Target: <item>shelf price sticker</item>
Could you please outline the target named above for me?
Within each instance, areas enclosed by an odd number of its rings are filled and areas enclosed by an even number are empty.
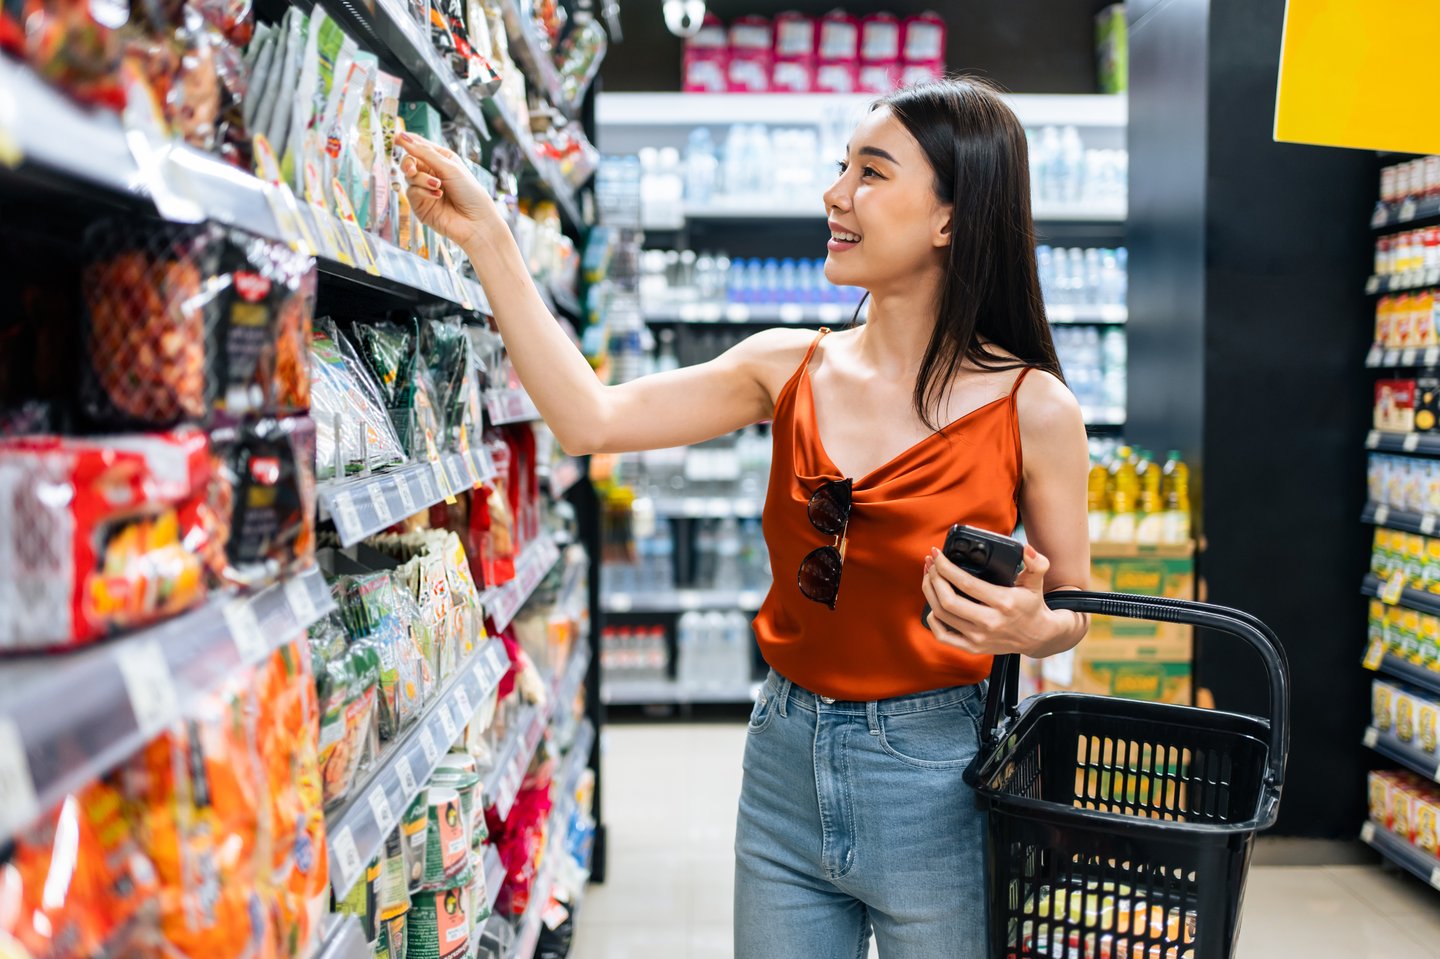
[[[335,495],[332,500],[332,508],[343,539],[353,541],[362,537],[364,532],[354,501],[348,492],[343,492]]]
[[[460,715],[468,722],[475,712],[463,683],[456,688],[454,695],[454,702],[460,711]]]
[[[438,710],[438,715],[440,723],[446,737],[446,747],[453,746],[459,735],[459,730],[453,717],[448,707],[443,707]]]
[[[346,826],[330,837],[330,844],[338,866],[341,886],[347,892],[360,877],[364,867],[350,827]]]
[[[390,525],[393,521],[390,505],[384,494],[381,484],[377,482],[367,486],[368,495],[379,522],[386,526]]]
[[[0,830],[6,834],[27,824],[40,812],[37,794],[23,739],[16,723],[8,717],[0,717]]]
[[[306,577],[288,579],[284,582],[283,589],[288,604],[297,623],[302,624],[308,624],[314,622],[318,617],[318,608],[310,594]]]
[[[1361,834],[1362,843],[1370,844],[1374,842],[1376,828],[1373,821],[1366,821],[1362,827]]]
[[[1370,643],[1363,661],[1363,666],[1368,670],[1374,671],[1378,670],[1385,656],[1385,645],[1382,639],[1376,638]]]
[[[428,727],[422,729],[420,733],[420,742],[422,750],[428,764],[433,767],[438,761],[441,754],[430,729]]]
[[[1418,448],[1420,439],[1420,434],[1411,432],[1405,436],[1402,446],[1405,452],[1413,452]]]
[[[1440,890],[1440,866],[1433,867],[1429,878],[1429,883],[1433,889]]]
[[[396,824],[396,817],[382,786],[377,786],[367,795],[367,802],[371,809],[380,832],[381,836],[388,836]]]
[[[404,794],[409,799],[419,794],[419,786],[410,762],[407,757],[401,756],[395,764],[396,773]]]
[[[407,477],[402,476],[397,478],[397,489],[402,508],[405,512],[405,516],[412,516],[417,510],[417,505],[409,485],[409,481]]]
[[[116,648],[116,659],[139,730],[147,739],[152,738],[180,714],[178,694],[160,643],[154,639],[144,639],[122,644]]]
[[[1366,368],[1374,368],[1383,365],[1384,349],[1379,343],[1373,345],[1368,354],[1365,362]]]
[[[1403,592],[1405,584],[1405,577],[1403,571],[1397,571],[1382,586],[1379,597],[1384,604],[1393,606],[1398,604]]]
[[[1371,450],[1377,449],[1380,443],[1381,435],[1378,430],[1372,430],[1367,433],[1365,444],[1365,448]]]
[[[1372,726],[1366,729],[1363,739],[1363,743],[1366,748],[1373,748],[1378,744],[1379,736],[1378,730]]]
[[[1388,505],[1382,503],[1376,507],[1374,514],[1374,525],[1384,526],[1387,522],[1389,518],[1390,512]]]
[[[1401,364],[1408,367],[1415,365],[1417,359],[1419,354],[1417,349],[1411,348],[1407,348],[1401,352]]]
[[[1422,515],[1419,525],[1420,531],[1423,535],[1430,535],[1435,531],[1436,525],[1436,516],[1433,514],[1427,514]]]
[[[222,616],[243,663],[247,665],[260,661],[269,651],[269,644],[260,625],[255,612],[248,600],[234,599],[222,606]]]

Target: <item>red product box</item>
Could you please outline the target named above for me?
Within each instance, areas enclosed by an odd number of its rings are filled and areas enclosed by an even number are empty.
[[[778,59],[773,63],[770,86],[771,92],[784,93],[809,93],[815,89],[816,66],[812,58]]]
[[[812,18],[802,14],[791,12],[776,14],[774,22],[774,46],[773,53],[777,60],[810,60],[816,55],[817,35],[817,24]]]
[[[742,51],[744,52],[732,52],[727,65],[727,89],[733,93],[760,93],[769,92],[772,64],[769,53]]]
[[[944,20],[934,13],[927,12],[922,14],[906,18],[903,25],[904,31],[901,58],[909,63],[939,63],[943,73],[946,44],[946,26]]]
[[[822,18],[819,24],[817,57],[822,61],[853,61],[859,58],[859,20],[841,11],[833,11]]]
[[[1413,432],[1415,424],[1416,382],[1412,379],[1381,380],[1376,383],[1373,428],[1379,431],[1405,433]]]
[[[817,66],[814,87],[815,92],[851,94],[859,91],[859,63],[853,60],[841,62],[822,61]]]
[[[700,93],[724,93],[728,88],[728,42],[727,31],[719,19],[713,14],[707,14],[700,30],[696,35],[686,40],[684,48],[682,88],[685,92]]]
[[[901,57],[901,39],[902,29],[900,21],[893,15],[886,13],[878,13],[865,16],[861,23],[859,57],[863,63],[898,62]]]
[[[729,47],[732,54],[763,54],[768,57],[772,55],[774,47],[774,33],[771,21],[767,18],[753,15],[738,18],[729,26]]]

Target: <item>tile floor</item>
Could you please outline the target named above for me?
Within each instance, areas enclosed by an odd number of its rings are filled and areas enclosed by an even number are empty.
[[[604,733],[605,815],[608,824],[609,874],[605,885],[591,887],[581,912],[572,959],[725,959],[731,955],[731,849],[745,732],[743,725],[656,724],[611,726]],[[1256,867],[1252,872],[1238,959],[1420,959],[1440,956],[1440,894],[1409,878],[1367,865],[1314,867]]]

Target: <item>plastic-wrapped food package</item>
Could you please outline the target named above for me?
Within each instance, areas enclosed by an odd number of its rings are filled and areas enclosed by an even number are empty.
[[[216,429],[212,434],[220,482],[224,484],[220,499],[228,505],[229,539],[225,550],[226,561],[218,574],[222,581],[248,587],[262,586],[312,566],[315,548],[315,480],[312,466],[315,456],[315,427],[307,416],[280,420],[264,420],[238,428]]]
[[[88,315],[84,393],[86,413],[100,424],[162,426],[214,417],[224,423],[257,414],[281,415],[304,411],[310,404],[307,356],[315,286],[314,262],[279,244],[233,230],[155,222],[110,220],[97,224],[87,234],[83,289]]]
[[[378,751],[376,716],[380,665],[374,649],[350,645],[338,614],[331,614],[310,628],[309,641],[315,671],[320,718],[319,757],[324,804],[328,809],[348,797],[358,775],[371,762]]]
[[[420,327],[420,355],[438,389],[441,425],[444,431],[443,448],[453,450],[478,444],[483,428],[483,410],[478,373],[478,361],[471,341],[459,319],[425,319]]]
[[[118,32],[130,17],[130,4],[124,0],[7,0],[4,4],[6,14],[11,14],[9,26],[0,29],[6,47],[22,55],[38,74],[81,101],[119,110],[125,106],[125,95],[119,79],[119,66],[124,47]]]
[[[352,638],[351,646],[366,645],[374,649],[379,662],[379,725],[381,738],[387,740],[395,737],[415,719],[422,707],[429,667],[415,632],[425,628],[413,599],[402,589],[397,587],[389,571],[348,577],[340,582],[346,602],[342,611]]]
[[[561,48],[558,67],[561,78],[561,87],[564,97],[572,103],[578,102],[593,81],[598,72],[608,49],[608,37],[598,22],[591,18],[583,18],[567,36]]]
[[[152,898],[158,885],[153,864],[144,854],[124,818],[121,797],[107,784],[96,783],[67,798],[18,837],[0,865],[0,938],[17,942],[23,953],[47,959],[88,959],[93,956],[130,954],[127,939],[154,920]]]
[[[381,399],[380,388],[351,345],[329,319],[317,320],[311,353],[312,415],[316,423],[317,443],[317,478],[326,479],[401,464],[406,458],[389,415]]]
[[[223,522],[208,502],[212,466],[207,438],[198,429],[186,428],[169,433],[92,439],[39,437],[0,441],[0,648],[12,650],[77,645],[117,631],[147,625],[190,608],[205,597],[205,568],[219,565],[225,537]]]
[[[419,460],[435,459],[440,451],[443,439],[444,422],[437,389],[429,369],[420,361],[420,329],[415,320],[403,322],[390,321],[372,324],[356,324],[354,333],[360,352],[380,386],[380,393],[403,448],[413,458]]]

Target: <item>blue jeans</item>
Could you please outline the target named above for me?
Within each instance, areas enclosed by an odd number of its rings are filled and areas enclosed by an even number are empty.
[[[869,703],[828,701],[771,672],[755,705],[749,724],[736,840],[735,959],[865,959],[872,927],[883,959],[987,959],[984,867],[984,814],[961,775],[978,749],[986,684],[952,688]]]

